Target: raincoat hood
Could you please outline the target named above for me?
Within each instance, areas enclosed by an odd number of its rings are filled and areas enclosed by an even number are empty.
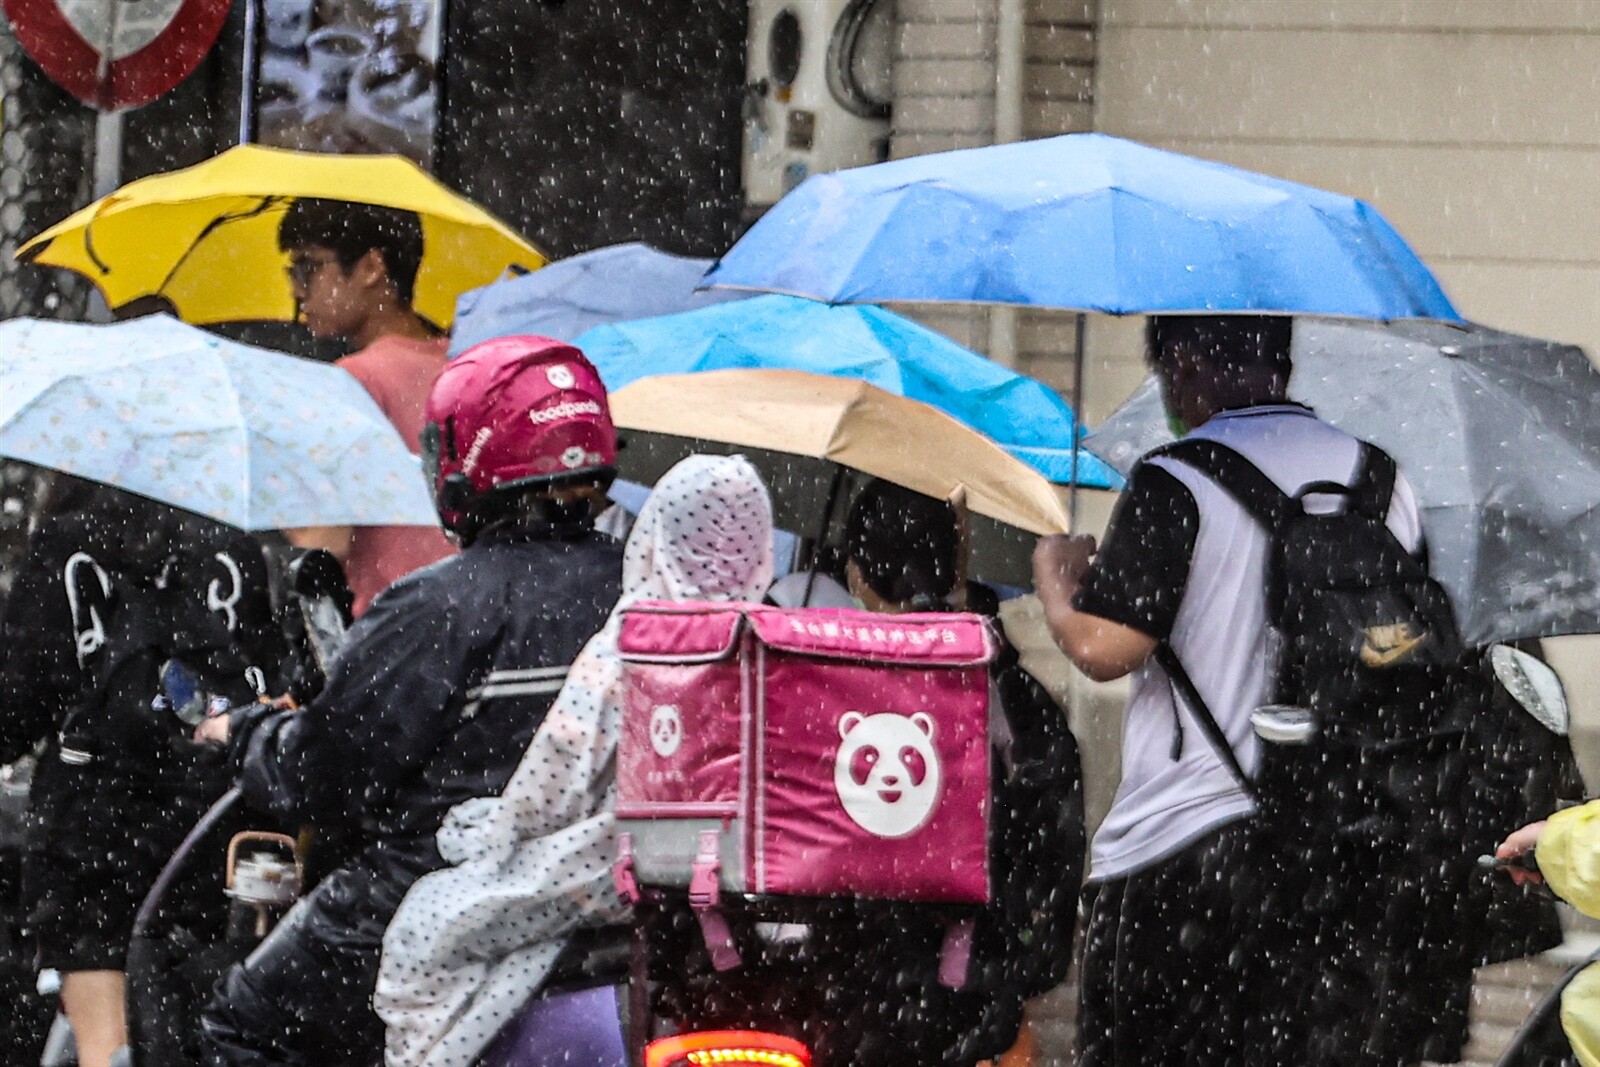
[[[623,603],[645,600],[761,600],[773,578],[771,498],[754,467],[742,456],[693,455],[678,463],[660,480],[641,512],[626,545],[623,573]]]

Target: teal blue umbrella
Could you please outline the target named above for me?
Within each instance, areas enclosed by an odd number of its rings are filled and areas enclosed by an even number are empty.
[[[725,369],[790,369],[866,381],[884,390],[932,405],[991,439],[1053,482],[1099,488],[1120,487],[1121,477],[1092,453],[1073,449],[1074,421],[1072,409],[1046,385],[994,363],[893,312],[871,305],[836,306],[788,296],[769,295],[666,316],[598,326],[580,335],[574,342],[590,357],[613,392],[642,377]]]

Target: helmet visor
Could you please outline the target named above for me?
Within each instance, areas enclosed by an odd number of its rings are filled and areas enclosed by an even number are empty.
[[[441,428],[437,423],[429,422],[424,425],[420,435],[421,455],[422,466],[429,485],[430,491],[437,494],[440,483],[440,469],[442,438]]]

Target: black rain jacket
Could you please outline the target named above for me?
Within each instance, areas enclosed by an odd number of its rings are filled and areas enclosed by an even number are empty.
[[[386,590],[352,629],[321,694],[302,711],[247,708],[233,715],[230,748],[246,801],[290,824],[309,822],[344,830],[357,850],[378,849],[399,861],[394,875],[406,883],[440,864],[433,838],[447,811],[458,802],[501,792],[561,686],[567,668],[590,637],[600,629],[620,592],[621,548],[613,539],[585,530],[571,537],[548,538],[515,529],[487,532],[468,551],[407,576]]]

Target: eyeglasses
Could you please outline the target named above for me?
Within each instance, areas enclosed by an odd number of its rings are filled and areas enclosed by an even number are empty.
[[[286,269],[286,273],[292,285],[297,288],[303,289],[308,287],[311,281],[321,269],[335,261],[335,257],[319,257],[298,255],[291,258],[290,264]]]

